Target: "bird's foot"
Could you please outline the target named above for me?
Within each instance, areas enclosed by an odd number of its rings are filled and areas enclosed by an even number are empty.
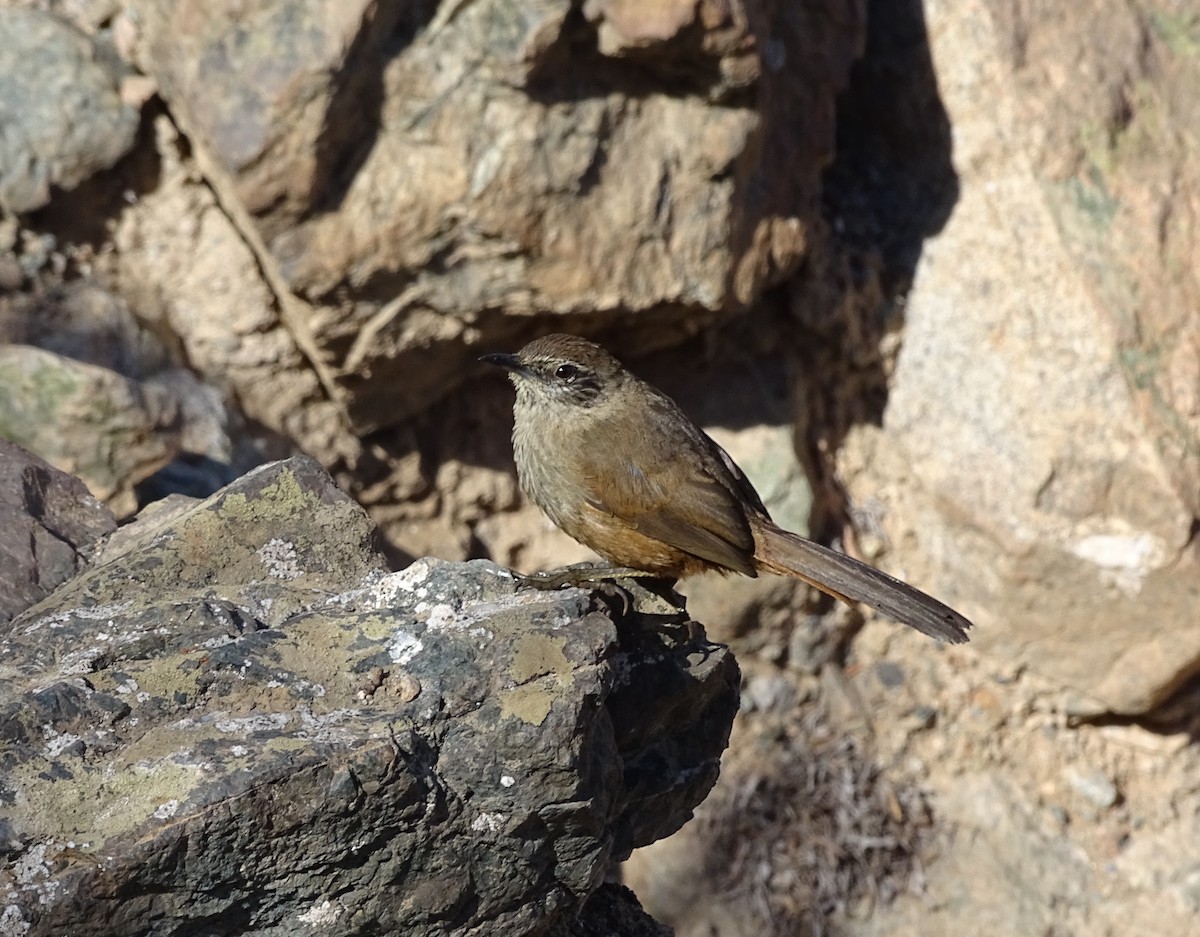
[[[540,573],[518,576],[518,582],[542,590],[552,590],[568,586],[586,588],[611,605],[617,602],[626,616],[637,603],[633,593],[639,591],[660,597],[674,607],[682,608],[684,600],[674,590],[676,579],[629,567],[583,562]],[[623,586],[620,580],[637,580],[637,586],[627,581]]]
[[[663,578],[647,571],[618,566],[583,562],[547,571],[519,576],[518,581],[542,590],[551,590],[569,586],[593,586],[623,578],[662,579]]]

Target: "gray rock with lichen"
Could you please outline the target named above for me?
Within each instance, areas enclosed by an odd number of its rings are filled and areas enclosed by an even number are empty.
[[[614,860],[680,826],[713,784],[736,706],[737,667],[725,649],[705,642],[677,603],[632,585],[609,598],[579,589],[546,592],[528,589],[488,562],[453,564],[427,559],[390,574],[372,545],[374,530],[363,512],[309,459],[295,459],[257,469],[203,502],[178,498],[118,533],[94,566],[12,621],[0,636],[0,934],[525,934],[569,927]]]

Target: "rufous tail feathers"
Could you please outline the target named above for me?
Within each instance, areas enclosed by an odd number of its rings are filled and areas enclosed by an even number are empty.
[[[966,632],[973,624],[953,609],[908,584],[873,567],[778,527],[768,521],[755,525],[755,558],[759,568],[773,573],[798,578],[827,594],[850,604],[857,601],[868,605],[889,617],[935,638],[952,643],[962,643],[968,640]]]

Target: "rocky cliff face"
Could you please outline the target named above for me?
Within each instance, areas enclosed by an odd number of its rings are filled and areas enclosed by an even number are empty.
[[[549,526],[518,494],[507,441],[510,397],[472,368],[477,354],[564,329],[599,338],[642,375],[670,390],[746,468],[779,520],[871,558],[956,604],[979,623],[971,650],[931,656],[915,646],[878,639],[777,579],[688,585],[692,613],[735,642],[750,675],[745,756],[731,777],[751,786],[760,736],[828,751],[821,739],[774,723],[781,700],[831,710],[816,723],[855,737],[853,765],[895,758],[896,783],[915,781],[939,793],[936,826],[987,832],[994,821],[972,811],[956,781],[963,772],[1001,772],[990,795],[1045,820],[1013,829],[995,856],[961,855],[930,880],[942,898],[955,892],[956,867],[1030,868],[1022,886],[1096,930],[1145,906],[1164,916],[1173,907],[1146,898],[1147,881],[1175,889],[1187,911],[1187,864],[1123,873],[1124,894],[1095,910],[1088,863],[1060,863],[1057,878],[1025,861],[1030,855],[1082,850],[1097,869],[1116,856],[1185,853],[1155,804],[1181,797],[1200,665],[1197,581],[1197,17],[1167,0],[1085,4],[937,0],[623,0],[165,3],[158,0],[0,1],[0,434],[75,475],[120,519],[172,491],[202,498],[273,458],[304,451],[365,507],[393,569],[421,556],[489,557],[522,570],[582,558],[586,554]],[[89,564],[92,529],[32,513],[16,552],[20,606]],[[722,922],[758,933],[821,891],[780,876]],[[705,872],[691,870],[673,887],[702,927],[718,920]],[[1146,725],[1134,755],[1077,719]],[[897,883],[813,899],[823,923],[865,894],[892,894]],[[939,913],[967,920],[1005,896],[973,894]],[[1072,779],[1100,775],[1121,793],[1100,807]],[[1032,911],[1013,933],[1037,932],[1060,922]],[[912,816],[892,833],[914,853]],[[27,504],[27,485],[0,503]]]

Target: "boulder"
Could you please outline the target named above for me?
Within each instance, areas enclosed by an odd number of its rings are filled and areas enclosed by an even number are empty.
[[[0,439],[0,623],[6,622],[41,599],[89,564],[95,544],[117,527],[113,515],[88,490],[80,480],[62,472],[8,440]]]
[[[70,190],[97,172],[113,165],[134,145],[139,113],[122,101],[116,73],[92,38],[54,16],[37,10],[0,6],[0,205],[13,212],[28,212],[48,204],[53,187]]]
[[[534,590],[487,561],[457,564],[425,558],[394,574],[384,568],[367,516],[307,457],[258,468],[203,502],[177,496],[143,515],[109,542],[95,564],[0,631],[0,858],[0,896],[9,932],[27,934],[305,934],[596,933],[573,921],[617,858],[680,827],[714,783],[737,705],[738,667],[725,649],[707,642],[672,594],[657,595],[632,582],[604,593]],[[610,892],[588,907],[598,922],[621,915],[622,897]]]
[[[204,497],[266,459],[265,451],[281,455],[295,450],[265,432],[247,426],[214,385],[203,382],[186,368],[173,366],[164,342],[134,316],[127,301],[87,279],[72,280],[0,297],[0,435],[33,451],[60,469],[77,475],[122,519],[135,513],[138,504],[175,491]]]
[[[574,316],[573,328],[592,332],[621,311],[658,313],[648,328],[661,346],[691,329],[744,309],[803,262],[819,197],[817,176],[832,146],[832,100],[862,42],[863,18],[858,4],[844,0],[801,10],[773,1],[676,3],[648,16],[629,3],[588,3],[546,0],[530,5],[493,0],[448,4],[318,4],[297,0],[222,3],[131,0],[125,15],[138,34],[128,52],[154,82],[193,147],[198,166],[254,252],[278,299],[283,319],[358,432],[385,427],[421,411],[462,379],[463,366],[484,342],[516,342],[537,328],[534,317]]]
[[[30,346],[0,345],[0,433],[34,451],[59,468],[80,476],[94,494],[122,513],[131,513],[133,487],[169,463],[182,451],[182,420],[180,399],[167,384],[154,379],[143,382],[108,369],[72,359]]]
[[[1074,119],[1037,70],[1021,69],[1008,55],[1025,28],[976,4],[941,8],[929,32],[940,87],[952,126],[959,198],[944,228],[925,243],[906,305],[904,337],[891,379],[882,429],[859,427],[838,460],[857,502],[880,505],[904,575],[959,607],[980,625],[971,638],[981,651],[1074,689],[1076,714],[1143,713],[1161,704],[1200,669],[1200,630],[1193,624],[1200,588],[1194,540],[1196,500],[1194,410],[1181,392],[1147,421],[1147,399],[1196,361],[1187,329],[1160,343],[1167,320],[1192,321],[1194,304],[1178,303],[1195,271],[1179,266],[1175,306],[1113,306],[1117,293],[1097,287],[1098,270],[1110,287],[1122,268],[1095,254],[1080,262],[1080,237],[1113,245],[1159,236],[1141,223],[1130,169],[1116,170],[1130,201],[1090,202],[1091,169],[1071,159],[1047,160],[1049,142]],[[1104,3],[1102,13],[1061,10],[1033,31],[1058,30],[1053,46],[1112,48],[1112,56],[1095,54],[1113,67],[1132,68],[1154,37],[1129,24],[1130,7]],[[1163,355],[1142,380],[1125,366],[1152,358],[1131,348],[1146,340],[1160,345]],[[1171,169],[1182,157],[1168,146],[1157,172],[1190,181],[1188,173]],[[1165,252],[1182,247],[1169,212],[1162,213]],[[1142,132],[1157,117],[1138,112]],[[1058,52],[1037,69],[1058,68]],[[1058,116],[1029,116],[1034,105]],[[1065,217],[1064,196],[1076,200]],[[1151,99],[1169,91],[1145,89]],[[1031,101],[1033,87],[1047,97]]]

